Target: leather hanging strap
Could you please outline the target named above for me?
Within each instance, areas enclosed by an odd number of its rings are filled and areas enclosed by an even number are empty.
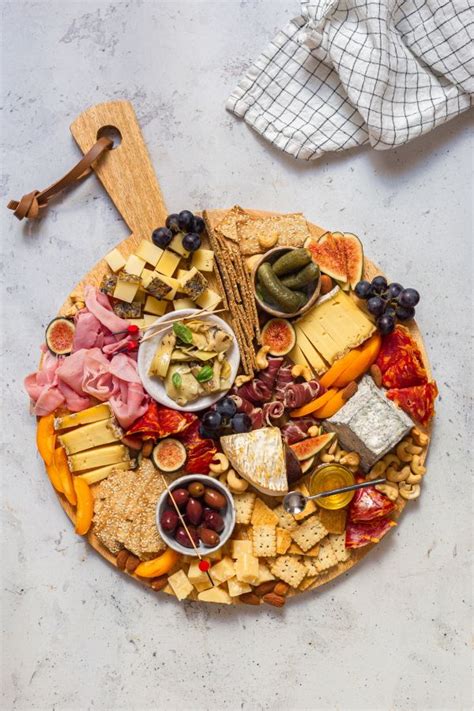
[[[113,147],[113,140],[103,137],[96,142],[88,152],[67,174],[47,188],[42,191],[35,190],[23,196],[20,201],[12,200],[8,203],[7,208],[14,211],[14,215],[21,221],[23,218],[36,219],[39,215],[40,210],[46,206],[52,197],[67,187],[90,174],[92,170],[92,164],[107,151]]]

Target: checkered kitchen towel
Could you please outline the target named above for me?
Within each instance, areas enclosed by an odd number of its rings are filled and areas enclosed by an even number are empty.
[[[329,151],[337,151],[368,143],[375,149],[384,150],[408,142],[469,108],[474,87],[472,49],[473,16],[467,0],[301,0],[302,15],[290,21],[277,35],[249,69],[227,101],[227,109],[240,117],[277,147],[298,158],[312,160]]]

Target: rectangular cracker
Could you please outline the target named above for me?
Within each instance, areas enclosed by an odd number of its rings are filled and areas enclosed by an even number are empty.
[[[256,500],[256,494],[252,492],[245,492],[241,494],[234,494],[234,501],[236,517],[236,524],[249,524],[251,520],[255,502]]]
[[[270,566],[271,572],[278,578],[289,584],[292,588],[297,588],[306,575],[306,568],[296,560],[290,556],[283,555],[285,556],[279,556]]]
[[[330,540],[327,538],[321,541],[319,554],[317,558],[314,559],[316,568],[321,572],[325,571],[337,565],[338,561]]]
[[[351,556],[351,549],[347,549],[345,545],[345,532],[338,535],[329,535],[328,539],[336,556],[338,562],[344,562],[348,560]]]
[[[278,518],[278,525],[282,528],[291,531],[298,528],[298,524],[293,515],[285,511],[281,504],[272,510]]]
[[[252,538],[253,554],[256,557],[274,557],[277,553],[277,539],[275,526],[266,524],[267,525],[258,525],[253,527],[253,534]]]
[[[328,532],[322,524],[317,516],[313,515],[296,529],[291,532],[292,539],[303,551],[307,551],[322,540],[326,536]]]
[[[331,510],[320,508],[320,519],[322,523],[328,531],[329,533],[336,534],[341,534],[345,531],[347,514],[346,509],[335,510]]]
[[[253,526],[269,525],[276,527],[279,521],[277,514],[271,509],[258,497],[255,501],[251,518],[251,522]]]
[[[291,544],[292,540],[290,534],[286,529],[279,527],[276,528],[277,549],[276,553],[282,555],[286,553]]]

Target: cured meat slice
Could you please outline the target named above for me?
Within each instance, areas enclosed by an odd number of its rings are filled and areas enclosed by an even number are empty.
[[[217,451],[214,441],[211,439],[205,439],[200,436],[199,431],[199,421],[197,418],[194,422],[182,432],[179,438],[185,447],[187,454],[187,458],[184,470],[188,473],[208,474],[209,470],[209,466]]]
[[[348,518],[350,522],[355,523],[368,522],[380,518],[385,517],[395,509],[395,504],[391,501],[374,487],[370,486],[356,491],[348,510]],[[357,481],[363,481],[363,478]]]
[[[285,408],[284,404],[280,401],[272,401],[263,405],[263,419],[267,425],[272,425],[271,420],[280,418],[284,414]]]
[[[393,527],[397,525],[395,521],[383,518],[369,522],[361,523],[349,522],[346,527],[345,544],[345,548],[357,548],[365,546],[371,543],[378,543],[387,532]]]
[[[293,367],[293,363],[287,359],[285,359],[279,370],[277,376],[274,389],[275,393],[276,400],[284,400],[285,391],[288,385],[294,381],[293,377],[291,373]]]
[[[283,401],[285,408],[293,409],[301,407],[318,397],[322,392],[322,387],[319,382],[320,381],[314,379],[310,381],[299,383],[289,383],[286,387],[283,394]]]
[[[428,379],[427,372],[420,359],[418,350],[407,349],[402,351],[397,359],[382,375],[382,384],[387,388],[405,388],[426,383]]]
[[[242,398],[258,404],[270,400],[272,395],[272,391],[267,384],[258,378],[254,378],[254,379],[238,388],[234,388],[233,393]]]
[[[434,402],[438,394],[438,390],[435,380],[424,384],[411,387],[399,388],[392,388],[387,391],[387,397],[398,405],[415,420],[423,425],[427,425],[434,415]]]
[[[264,370],[260,371],[258,375],[258,379],[266,385],[270,391],[273,391],[278,372],[280,368],[283,363],[284,359],[283,357],[274,357],[272,358],[268,358],[268,366]]]
[[[126,432],[126,436],[135,436],[139,435],[144,439],[154,439],[166,437],[180,433],[184,431],[193,423],[197,420],[196,416],[190,413],[179,412],[169,408],[159,405],[153,400],[149,405],[146,412]]]
[[[257,429],[263,427],[264,421],[264,417],[262,408],[238,395],[230,395],[236,404],[238,412],[243,412],[251,418],[252,424],[252,429]]]
[[[395,363],[403,352],[414,348],[419,352],[418,348],[412,338],[408,330],[401,325],[397,325],[392,333],[384,336],[382,343],[376,362],[382,372],[383,373]],[[420,358],[421,361],[421,353]]]
[[[287,444],[290,445],[305,439],[308,435],[308,430],[313,426],[318,425],[317,420],[311,417],[304,418],[301,418],[297,420],[291,420],[281,428],[281,432],[284,439]]]

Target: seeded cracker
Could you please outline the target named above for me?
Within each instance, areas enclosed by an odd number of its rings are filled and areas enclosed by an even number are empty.
[[[254,527],[262,525],[270,525],[274,527],[278,524],[278,516],[259,498],[257,498],[252,513],[251,522]]]
[[[227,211],[222,220],[216,225],[216,229],[225,237],[236,242],[240,241],[237,229],[237,224],[241,221],[243,222],[249,220],[249,216],[240,206],[236,205],[234,207]]]
[[[291,537],[289,532],[283,528],[278,527],[276,528],[277,546],[277,553],[281,555],[286,553],[291,544]]]
[[[247,221],[237,220],[237,230],[239,237],[240,249],[243,255],[252,255],[262,251],[259,241],[273,238],[275,231],[278,236],[277,245],[282,245],[294,247],[302,247],[305,241],[310,235],[306,220],[302,214],[287,214],[262,217],[251,217]]]
[[[328,532],[322,524],[317,516],[313,515],[297,528],[298,529],[291,532],[292,539],[297,543],[303,551],[307,551],[324,538]]]
[[[292,588],[297,588],[306,575],[306,568],[300,563],[289,556],[279,556],[274,563],[270,565],[271,572],[278,578],[289,584]]]
[[[298,528],[298,524],[295,519],[293,515],[285,511],[281,504],[272,510],[278,516],[278,524],[280,527],[290,531]]]
[[[234,501],[236,516],[236,523],[241,524],[249,524],[251,520],[253,510],[256,498],[256,494],[251,492],[245,492],[241,494],[234,494]]]
[[[335,566],[338,562],[337,557],[335,553],[331,544],[330,540],[327,538],[321,542],[319,556],[315,559],[315,565],[319,572],[322,572],[331,568]]]
[[[304,509],[301,513],[293,515],[297,521],[303,520],[312,514],[317,510],[316,504],[312,500],[308,500]],[[305,485],[301,484],[302,485],[296,488],[305,496],[309,496],[309,491]]]
[[[253,527],[252,543],[253,549],[253,555],[256,557],[274,557],[277,553],[277,543],[276,530],[275,526],[269,525],[259,525]]]
[[[345,547],[345,531],[341,534],[337,535],[329,535],[328,539],[336,556],[338,562],[344,562],[348,560],[351,556],[351,550]]]

